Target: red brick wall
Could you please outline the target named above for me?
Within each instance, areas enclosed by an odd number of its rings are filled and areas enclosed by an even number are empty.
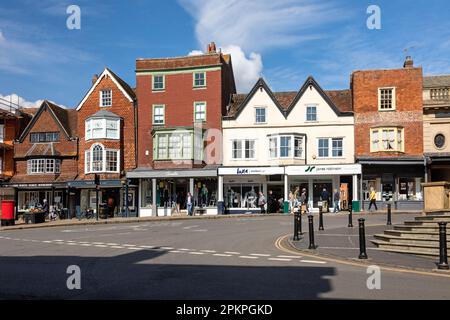
[[[357,71],[352,74],[353,104],[355,119],[355,150],[356,156],[390,156],[394,157],[403,156],[419,156],[423,154],[423,123],[422,119],[423,109],[423,102],[422,93],[423,87],[422,68],[404,68],[406,69],[363,71]],[[404,137],[405,153],[400,153],[384,152],[370,153],[370,129],[377,126],[399,126],[404,127]],[[378,87],[396,87],[396,111],[378,111]]]
[[[80,179],[95,179],[93,174],[85,175],[85,151],[89,149],[94,143],[101,143],[105,148],[120,149],[120,168],[121,174],[107,174],[101,175],[101,179],[119,179],[124,175],[124,171],[128,171],[132,170],[136,167],[135,154],[135,131],[134,106],[117,86],[112,79],[108,77],[104,77],[86,100],[78,112],[79,159],[78,170]],[[120,140],[104,140],[100,139],[85,141],[85,120],[100,110],[107,110],[121,117]],[[106,89],[112,89],[112,107],[100,107],[99,101],[100,91]]]
[[[207,105],[207,121],[204,123],[203,128],[216,128],[221,130],[221,125],[222,111],[226,107],[223,105],[222,88],[222,74],[220,70],[206,72],[206,79],[207,87],[203,89],[193,89],[193,72],[189,72],[181,74],[165,75],[165,92],[152,92],[152,75],[137,75],[136,77],[138,104],[138,141],[139,145],[138,152],[138,167],[153,167],[152,122],[153,104],[165,104],[165,127],[187,126],[192,127],[194,123],[194,102],[206,101]],[[181,166],[164,164],[164,168],[178,168]],[[146,150],[150,153],[145,155]]]

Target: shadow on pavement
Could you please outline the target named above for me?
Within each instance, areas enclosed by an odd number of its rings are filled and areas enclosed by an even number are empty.
[[[335,275],[335,269],[327,267],[277,266],[245,266],[225,265],[161,264],[150,261],[165,254],[167,252],[152,250],[143,250],[112,257],[49,256],[0,257],[0,299],[183,299],[317,299],[321,298],[321,294],[331,291],[332,287],[328,278]],[[81,270],[81,290],[68,290],[65,284],[69,276],[66,272],[69,265],[78,265]]]

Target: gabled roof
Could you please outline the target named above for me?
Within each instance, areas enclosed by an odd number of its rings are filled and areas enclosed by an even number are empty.
[[[426,88],[436,88],[450,86],[450,75],[443,75],[439,76],[425,76],[423,79],[423,87]]]
[[[115,118],[120,119],[121,117],[114,113],[108,110],[101,110],[88,117],[87,119],[92,118]]]
[[[236,119],[249,101],[251,99],[258,88],[263,87],[267,92],[284,116],[287,117],[303,95],[307,89],[311,85],[317,90],[322,97],[338,116],[349,116],[353,114],[352,99],[352,93],[350,89],[342,90],[336,90],[324,91],[315,80],[312,76],[307,79],[299,91],[279,92],[272,92],[263,79],[260,78],[249,94],[236,94],[232,95],[231,100],[227,114],[224,118],[232,119]]]
[[[105,68],[101,75],[100,75],[95,83],[94,83],[78,105],[76,109],[78,112],[82,106],[90,95],[95,89],[100,82],[101,82],[104,77],[109,76],[124,95],[130,102],[132,102],[137,99],[134,91],[128,84],[109,69]]]
[[[77,115],[75,110],[71,109],[66,109],[62,108],[57,105],[50,102],[45,99],[38,110],[34,115],[32,119],[27,126],[20,137],[18,142],[23,142],[23,141],[29,132],[33,127],[43,112],[47,109],[63,132],[64,132],[68,139],[75,138],[77,134]]]

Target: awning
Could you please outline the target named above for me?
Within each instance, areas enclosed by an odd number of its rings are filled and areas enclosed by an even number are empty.
[[[128,172],[126,176],[129,178],[187,178],[210,177],[217,177],[217,169],[192,169],[190,170],[143,170]]]

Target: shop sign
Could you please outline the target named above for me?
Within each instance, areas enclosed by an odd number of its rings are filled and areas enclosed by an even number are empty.
[[[286,167],[286,174],[291,175],[305,176],[314,175],[347,175],[362,174],[362,168],[360,164],[355,164],[353,165],[324,165],[312,166],[314,165],[308,166],[292,166]]]
[[[218,170],[218,174],[221,175],[234,175],[238,176],[259,175],[280,175],[284,174],[284,168],[282,167],[237,167],[233,168],[219,168]]]

